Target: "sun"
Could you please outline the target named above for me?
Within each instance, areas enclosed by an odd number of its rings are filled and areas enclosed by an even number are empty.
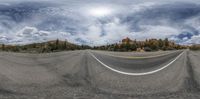
[[[92,8],[89,10],[89,14],[95,17],[104,17],[112,14],[112,12],[113,12],[111,8],[105,7],[95,7],[97,8]]]

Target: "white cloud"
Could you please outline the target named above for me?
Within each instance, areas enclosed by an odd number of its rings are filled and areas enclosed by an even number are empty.
[[[41,29],[41,31],[34,27],[26,27],[28,26],[25,27],[17,33],[17,36],[20,37],[28,37],[26,38],[36,36],[34,37],[38,36],[36,37],[42,37],[47,36],[51,33],[47,31],[42,31]]]
[[[103,23],[94,23],[90,26],[88,27],[88,31],[84,31],[86,32],[81,34],[75,35],[79,38],[80,38],[85,41],[90,45],[101,45],[109,43],[115,43],[119,41],[121,39],[130,35],[129,31],[128,26],[121,24],[119,19],[118,18],[114,18],[112,21],[105,23],[101,24]]]
[[[144,2],[146,3],[134,4],[131,6],[131,10],[128,11],[134,12],[138,12],[142,10],[148,9],[154,6],[155,5],[157,4],[154,2]]]
[[[186,24],[187,24],[194,27],[200,27],[200,17],[198,15],[197,17],[193,17],[186,20],[185,23]]]
[[[22,37],[31,37],[36,33],[39,31],[34,27],[25,27],[17,33],[17,36]]]
[[[9,44],[27,44],[31,43],[44,42],[46,41],[58,39],[63,40],[68,40],[68,41],[77,43],[79,43],[75,41],[76,37],[67,32],[50,31],[39,30],[35,27],[29,27],[27,26],[22,29],[18,31],[16,35],[12,37],[12,40],[10,40]],[[4,36],[0,36],[0,41],[4,42],[6,42],[2,40],[5,39],[5,37]]]
[[[0,43],[6,43],[4,42],[9,43],[10,41],[12,39],[4,35],[0,35]]]
[[[140,27],[144,30],[143,31],[137,32],[133,32],[132,34],[133,38],[140,40],[143,40],[153,38],[160,38],[162,39],[171,37],[173,35],[177,35],[181,32],[180,31],[174,28],[167,26],[154,26],[148,25],[144,25]]]
[[[65,4],[58,6],[55,3],[55,6],[50,5],[45,7],[42,7],[47,5],[41,4],[41,9],[39,3],[35,8],[34,4],[35,3],[31,4],[29,10],[26,10],[26,8],[21,7],[15,12],[8,12],[8,15],[0,15],[0,31],[7,37],[2,37],[2,41],[6,42],[5,38],[9,38],[9,42],[18,43],[26,43],[39,42],[49,40],[53,40],[58,38],[64,40],[66,39],[74,43],[78,43],[79,44],[83,43],[91,45],[101,45],[109,43],[114,43],[126,37],[139,40],[143,40],[151,38],[162,38],[162,39],[167,37],[176,41],[181,40],[177,36],[184,31],[189,32],[194,35],[193,31],[187,28],[183,29],[187,26],[190,26],[200,32],[200,21],[199,17],[194,14],[190,19],[184,19],[184,17],[189,17],[181,14],[182,9],[175,9],[180,7],[184,7],[186,5],[174,7],[176,4],[168,6],[172,4],[165,5],[163,8],[161,2],[145,2],[135,3],[130,0],[126,1],[118,1],[114,2],[110,0],[112,2],[100,1],[96,0],[90,3],[81,1],[71,1],[69,0],[70,4]],[[90,15],[88,11],[95,12],[97,7],[105,8],[112,10],[109,15],[101,17],[94,17]],[[185,37],[181,38],[184,42],[189,40],[191,38]],[[12,13],[17,13],[22,13],[16,16]],[[24,5],[13,5],[13,7],[22,6]],[[179,15],[184,16],[179,19]],[[165,12],[169,10],[173,12]],[[39,10],[34,10],[38,7]],[[167,8],[169,7],[173,7],[175,8]],[[158,9],[162,7],[162,10]],[[191,12],[193,10],[187,10]],[[193,39],[197,39],[194,36]],[[14,40],[10,40],[11,37]],[[13,19],[17,17],[18,19]],[[12,4],[9,6],[12,7]],[[163,13],[161,12],[166,11]],[[178,19],[175,18],[178,17]]]
[[[84,33],[85,37],[87,37],[89,40],[94,41],[98,39],[100,39],[101,34],[102,30],[101,28],[101,24],[98,24],[94,25],[96,24],[93,25],[88,27],[88,29],[87,33]]]
[[[23,28],[23,29],[18,32],[17,33],[16,37],[12,38],[15,39],[11,42],[14,43],[19,43],[19,42],[23,44],[31,43],[36,42],[40,42],[46,40],[46,37],[51,33],[47,31],[41,31],[34,27],[29,27],[27,26]]]
[[[200,44],[200,34],[198,35],[192,36],[192,38],[185,42],[183,43],[186,44]]]
[[[130,33],[129,32],[128,26],[120,23],[120,20],[118,18],[114,18],[113,22],[111,22],[107,24],[104,25],[104,29],[107,34],[106,33],[104,37],[103,35],[104,40],[111,40],[111,43],[117,42],[116,41],[128,36],[129,36]]]
[[[47,36],[51,33],[47,31],[38,31],[37,33],[38,35],[44,37],[42,36]]]

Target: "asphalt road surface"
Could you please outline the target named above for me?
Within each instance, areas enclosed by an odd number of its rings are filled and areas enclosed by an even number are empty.
[[[108,52],[102,51],[83,50],[79,51],[74,51],[39,54],[16,53],[0,52],[0,99],[75,99],[167,99],[200,99],[200,90],[199,86],[200,82],[200,52],[186,50],[182,51],[170,51],[148,52],[139,53],[137,52]]]

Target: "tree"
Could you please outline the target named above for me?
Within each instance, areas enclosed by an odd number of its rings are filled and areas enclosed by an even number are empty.
[[[190,49],[193,50],[200,50],[200,45],[194,45],[190,46]]]
[[[5,44],[2,44],[2,50],[5,51]]]
[[[114,51],[118,51],[119,50],[119,46],[116,42],[116,44],[114,44]]]
[[[36,43],[33,43],[32,45],[31,43],[29,47],[34,48],[36,48],[37,44],[36,46]]]
[[[158,45],[160,49],[164,46],[162,39],[159,39],[158,41]]]
[[[67,41],[64,41],[63,45],[63,49],[66,50],[67,46]]]
[[[165,38],[164,43],[167,48],[169,45],[169,43],[168,38]]]
[[[136,51],[137,49],[137,45],[135,43],[130,45],[130,49],[133,51]]]
[[[55,50],[58,50],[59,48],[59,39],[57,39],[55,45]]]
[[[151,43],[153,43],[152,46],[153,51],[154,50],[158,50],[159,48],[159,44],[157,40],[155,40]]]

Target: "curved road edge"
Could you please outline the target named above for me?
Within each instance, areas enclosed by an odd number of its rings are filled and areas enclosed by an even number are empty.
[[[93,54],[90,52],[89,52],[92,57],[96,60],[102,65],[107,68],[115,72],[126,75],[135,76],[139,76],[152,74],[160,71],[166,68],[176,61],[178,58],[179,60],[179,57],[186,51],[184,51],[181,53],[173,60],[166,65],[158,69],[152,71],[140,73],[136,73],[124,72],[119,70],[113,69],[115,68],[112,68],[101,61]]]

